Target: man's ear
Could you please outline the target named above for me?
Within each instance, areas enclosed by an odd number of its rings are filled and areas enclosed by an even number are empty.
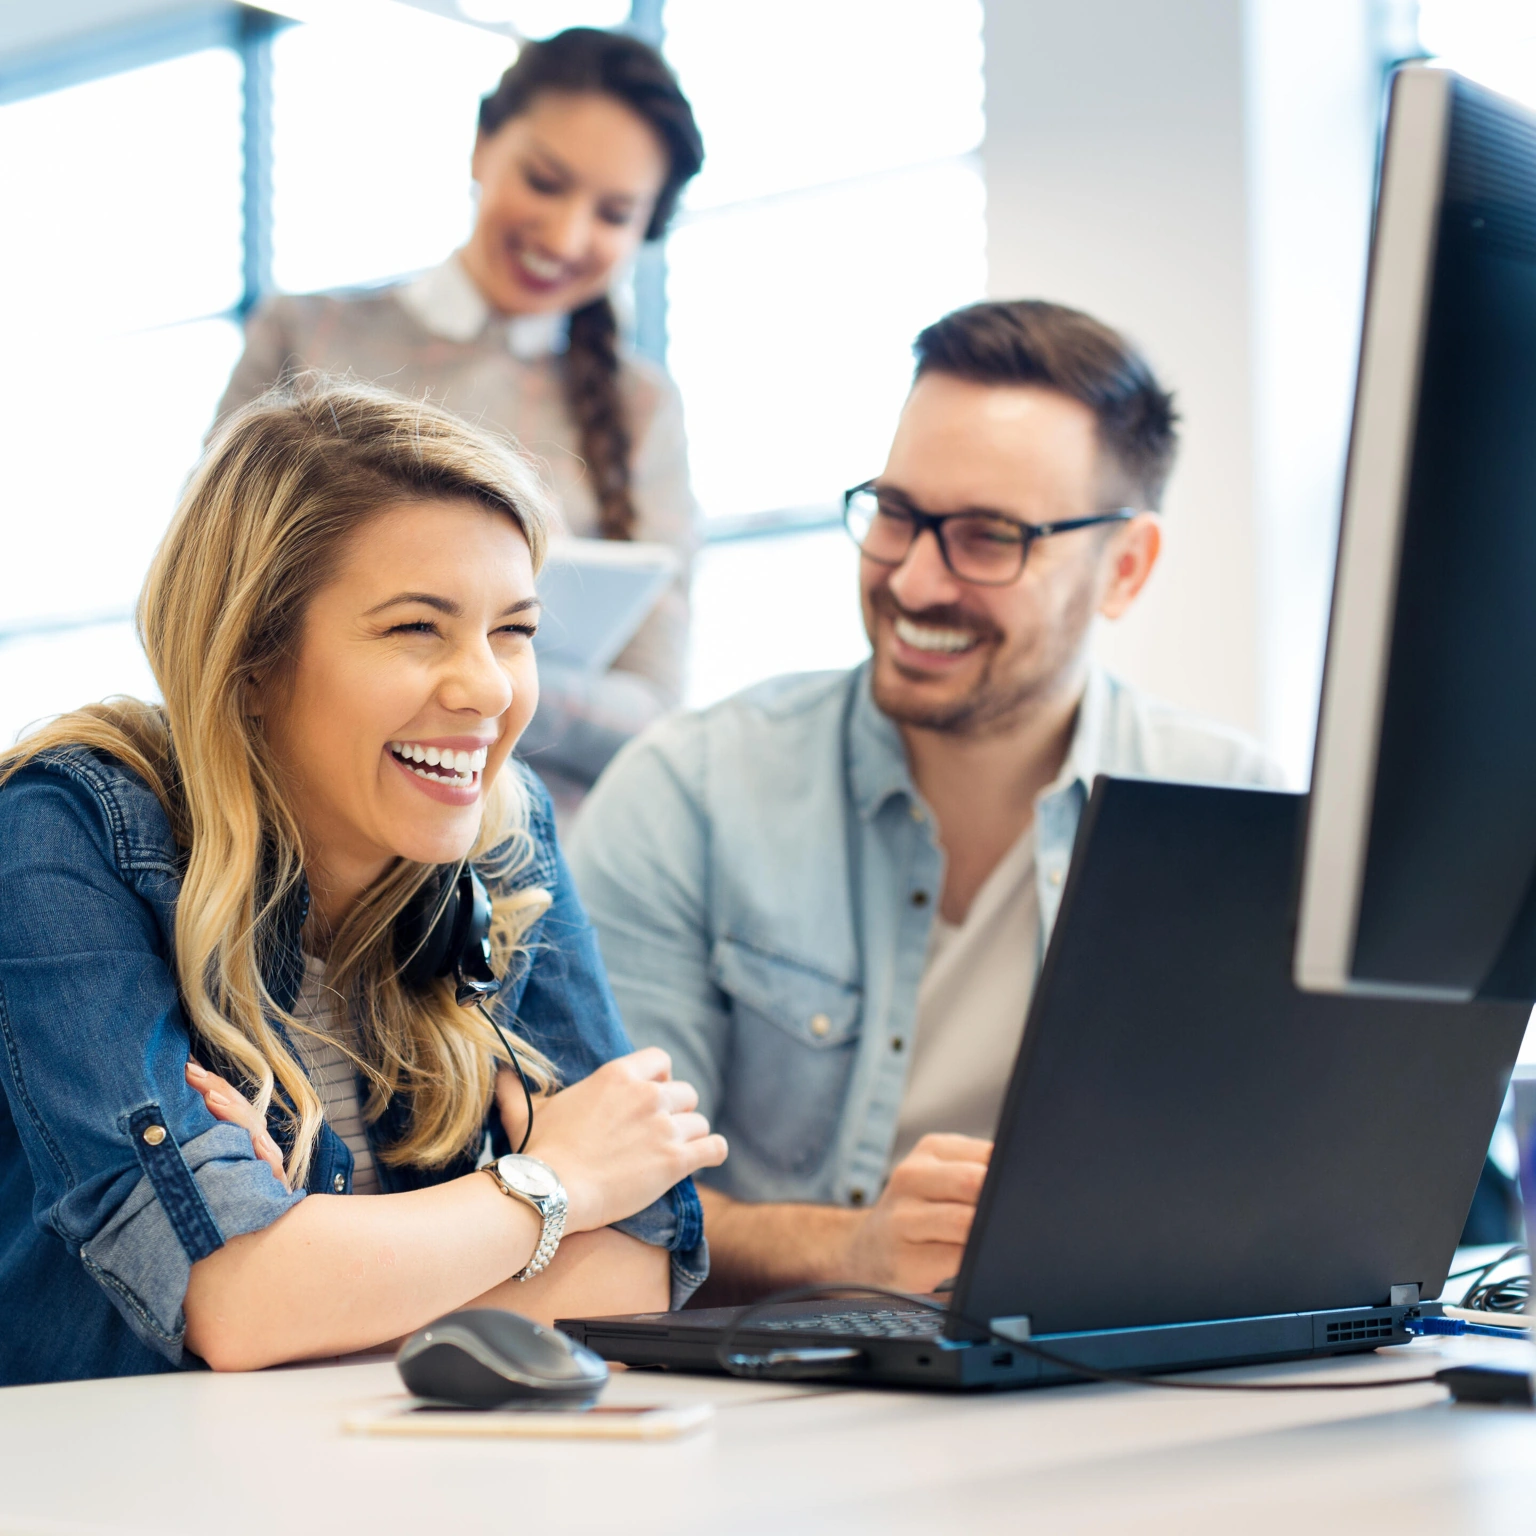
[[[1118,619],[1130,608],[1149,578],[1159,558],[1162,541],[1161,521],[1158,515],[1150,512],[1141,512],[1118,528],[1107,542],[1101,557],[1101,594],[1097,612],[1112,620]]]

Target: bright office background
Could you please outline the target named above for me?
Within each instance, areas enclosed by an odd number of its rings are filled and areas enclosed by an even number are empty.
[[[1169,558],[1141,612],[1107,640],[1112,662],[1136,681],[1264,734],[1301,780],[1309,761],[1382,85],[1391,62],[1426,51],[1536,104],[1536,8],[1520,0],[1083,0],[455,0],[292,0],[282,11],[171,0],[0,0],[0,448],[0,742],[32,720],[104,694],[153,688],[126,615],[240,346],[239,317],[260,294],[377,282],[438,261],[465,236],[471,215],[468,163],[477,100],[513,55],[509,24],[532,36],[577,23],[630,26],[661,39],[697,109],[709,156],[662,255],[638,268],[632,304],[639,343],[671,368],[686,398],[693,471],[709,538],[698,568],[691,698],[701,703],[778,671],[848,664],[862,654],[851,549],[829,519],[841,489],[878,470],[909,373],[911,336],[946,309],[986,294],[1036,293],[1085,305],[1141,340],[1183,401],[1188,446],[1168,506]]]
[[[3,406],[8,511],[0,576],[0,740],[35,718],[110,692],[153,688],[125,615],[240,347],[239,311],[261,291],[298,292],[379,281],[438,262],[466,236],[472,215],[468,165],[477,103],[515,53],[510,37],[385,3],[305,24],[274,25],[260,13],[231,10],[186,35],[187,52],[30,95],[15,77],[0,108],[0,203],[14,237],[0,243],[0,306],[7,338]],[[910,337],[930,318],[984,291],[985,229],[977,149],[983,132],[980,0],[787,0],[764,31],[748,9],[701,0],[668,0],[658,19],[705,133],[709,159],[667,246],[663,289],[636,295],[686,397],[696,489],[715,533],[699,565],[691,697],[702,702],[776,671],[849,663],[862,653],[850,551],[826,519],[838,491],[876,471],[908,377]],[[528,30],[626,21],[628,2],[509,7]],[[857,48],[868,70],[852,89],[838,61]],[[120,58],[85,55],[85,69],[133,62],[131,46]],[[833,47],[809,53],[800,41],[814,27]],[[252,181],[266,228],[251,229]]]

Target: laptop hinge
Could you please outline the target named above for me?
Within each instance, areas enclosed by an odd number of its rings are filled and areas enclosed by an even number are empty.
[[[1420,1302],[1420,1286],[1416,1283],[1411,1284],[1400,1284],[1391,1286],[1389,1305],[1393,1307],[1411,1307],[1418,1306]]]
[[[1008,1340],[1021,1343],[1029,1340],[1031,1336],[1031,1318],[1027,1315],[993,1317],[989,1322],[989,1328],[993,1334]]]

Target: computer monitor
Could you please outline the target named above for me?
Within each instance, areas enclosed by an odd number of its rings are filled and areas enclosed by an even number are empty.
[[[1393,80],[1371,261],[1299,901],[1295,978],[1307,990],[1452,999],[1536,999],[1536,116],[1444,69],[1410,65]]]

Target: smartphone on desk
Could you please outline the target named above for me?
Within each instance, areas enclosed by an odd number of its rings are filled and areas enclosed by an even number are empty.
[[[417,1437],[656,1440],[673,1439],[705,1427],[713,1418],[713,1406],[707,1403],[635,1405],[602,1405],[566,1410],[503,1408],[477,1411],[407,1399],[397,1399],[383,1405],[351,1414],[344,1422],[344,1429],[359,1434]]]

